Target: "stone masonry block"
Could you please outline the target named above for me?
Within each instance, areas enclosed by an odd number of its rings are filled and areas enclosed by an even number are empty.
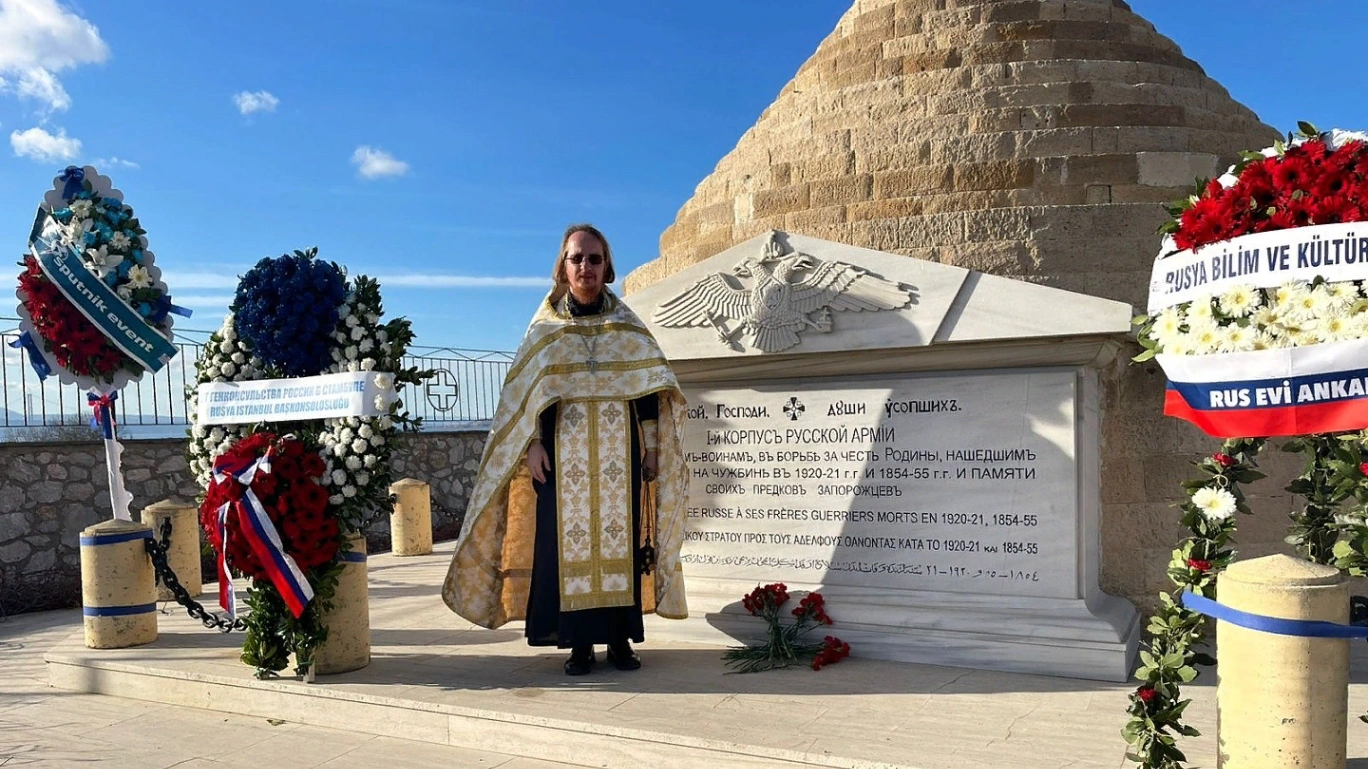
[[[930,166],[901,171],[887,171],[874,173],[873,195],[876,199],[910,197],[914,195],[945,190],[952,188],[953,170],[950,166]]]
[[[1136,155],[1139,173],[1138,178],[1139,184],[1154,187],[1180,187],[1193,185],[1195,179],[1211,179],[1218,175],[1218,158],[1213,154],[1190,152],[1141,152]]]
[[[825,206],[845,205],[870,200],[873,189],[874,174],[862,174],[848,177],[812,181],[809,186],[810,205],[814,208]]]
[[[896,219],[919,215],[924,212],[924,201],[920,198],[898,198],[867,201],[849,205],[846,210],[846,219],[851,222],[858,222],[870,220]]]
[[[1066,159],[1063,178],[1063,183],[1074,185],[1099,184],[1119,184],[1134,183],[1137,177],[1137,162],[1135,154],[1106,154],[1074,156]]]
[[[844,223],[846,219],[846,211],[844,205],[832,205],[823,207],[789,213],[785,217],[784,231],[795,232],[811,235],[820,228]]]
[[[1028,187],[1033,183],[1034,164],[1029,162],[1010,161],[1005,162],[974,164],[960,164],[953,166],[953,188],[958,191],[981,190],[999,190]]]
[[[807,208],[809,204],[809,187],[806,183],[777,189],[761,190],[755,194],[754,203],[754,217],[759,218],[780,215]]]

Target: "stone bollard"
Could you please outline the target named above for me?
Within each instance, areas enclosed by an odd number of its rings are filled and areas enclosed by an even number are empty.
[[[1344,769],[1346,763],[1349,644],[1348,639],[1312,638],[1265,633],[1221,621],[1217,623],[1218,675],[1218,765],[1235,769]],[[1347,624],[1350,613],[1348,581],[1334,568],[1283,555],[1275,555],[1232,564],[1219,576],[1218,593],[1221,604],[1249,613],[1295,620],[1318,620]]]
[[[181,585],[185,587],[190,597],[198,597],[202,592],[202,583],[198,508],[192,503],[176,497],[155,503],[144,508],[141,515],[142,522],[152,528],[154,535],[159,538],[164,520],[170,519],[172,526],[171,536],[167,546],[167,560]],[[174,601],[175,597],[167,587],[159,582],[157,588],[159,601]]]
[[[407,477],[390,485],[390,490],[397,498],[391,517],[392,554],[396,556],[413,556],[431,554],[433,549],[430,488],[427,483]]]
[[[351,551],[341,556],[344,564],[332,602],[332,608],[322,614],[321,621],[328,629],[327,639],[314,653],[314,672],[320,675],[349,672],[368,666],[371,655],[366,553],[365,538],[358,534],[350,539]]]
[[[146,525],[129,521],[109,520],[86,528],[80,537],[81,569],[85,646],[95,649],[116,649],[146,644],[157,640],[156,592],[153,566],[144,544],[152,537],[152,530]]]

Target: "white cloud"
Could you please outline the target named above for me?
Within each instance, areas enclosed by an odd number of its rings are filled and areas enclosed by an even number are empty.
[[[232,98],[243,116],[258,112],[274,112],[279,103],[279,99],[268,91],[263,90],[255,92],[241,91]]]
[[[13,131],[10,136],[11,145],[16,156],[28,157],[34,160],[46,162],[53,161],[68,161],[73,159],[80,153],[82,144],[78,139],[66,137],[64,129],[59,128],[55,136],[39,126],[22,131]]]
[[[357,147],[350,161],[357,166],[358,172],[363,178],[372,179],[387,176],[401,176],[407,173],[409,169],[408,163],[398,160],[388,152],[368,146],[363,145]]]
[[[549,277],[499,276],[473,276],[442,274],[406,274],[408,275],[377,276],[382,286],[391,286],[432,288],[548,288],[551,282]]]
[[[84,64],[105,62],[109,55],[109,49],[94,25],[61,5],[57,0],[0,0],[0,74],[18,80],[11,83],[0,78],[0,88],[22,97],[44,102],[49,112],[69,109],[71,99],[54,74]]]
[[[91,164],[98,169],[103,168],[117,168],[119,167],[133,169],[139,169],[141,164],[114,156],[107,158],[101,158],[94,160]]]

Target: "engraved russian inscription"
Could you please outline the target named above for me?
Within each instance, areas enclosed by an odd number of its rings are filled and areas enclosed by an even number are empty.
[[[854,382],[813,380],[766,387],[698,390],[687,393],[691,406],[684,439],[692,474],[684,559],[689,574],[754,581],[840,584],[910,590],[981,592],[1069,598],[1078,596],[1074,398],[1076,376],[1067,370],[1018,373],[910,376]]]

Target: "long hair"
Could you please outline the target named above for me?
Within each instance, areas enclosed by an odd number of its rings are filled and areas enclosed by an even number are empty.
[[[583,223],[570,225],[565,231],[561,242],[558,256],[554,266],[552,276],[554,283],[558,286],[567,286],[569,282],[566,267],[566,253],[570,236],[582,232],[587,233],[596,238],[602,245],[605,262],[604,271],[604,285],[614,283],[616,278],[611,249],[609,242],[599,229],[590,224]]]

